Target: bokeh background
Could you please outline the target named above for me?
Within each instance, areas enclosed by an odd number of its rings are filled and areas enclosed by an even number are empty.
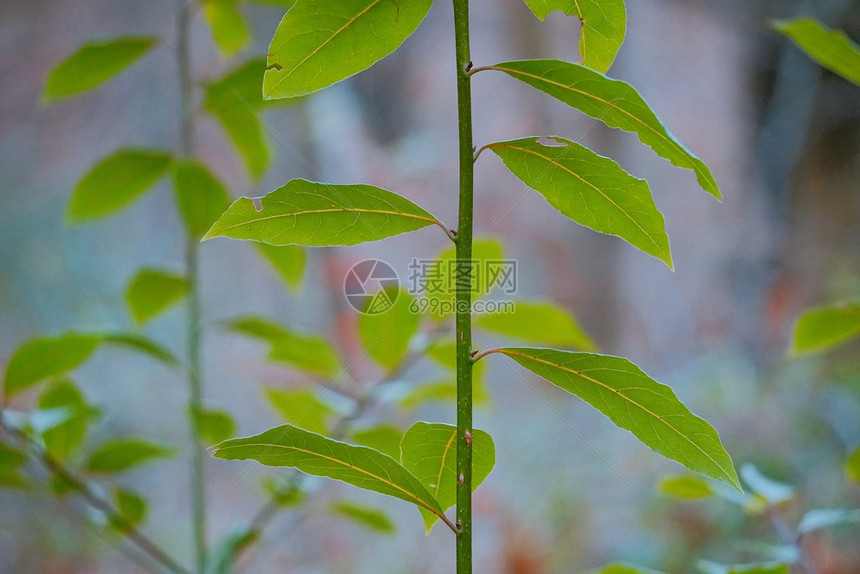
[[[605,352],[630,357],[714,425],[737,464],[752,462],[772,477],[796,486],[798,495],[783,511],[791,524],[808,508],[860,506],[860,488],[844,478],[843,459],[860,444],[860,365],[855,344],[821,357],[794,359],[787,352],[793,321],[805,307],[860,296],[860,90],[817,66],[767,25],[769,17],[813,16],[860,38],[860,9],[851,0],[787,1],[630,0],[627,40],[610,74],[633,84],[680,140],[709,164],[725,196],[721,204],[698,189],[693,173],[675,169],[628,134],[616,132],[502,75],[481,72],[474,79],[476,143],[532,135],[558,135],[578,140],[649,180],[672,242],[676,272],[618,240],[577,227],[518,182],[491,153],[478,161],[476,235],[498,238],[519,267],[519,296],[555,301],[571,311]],[[123,303],[124,286],[141,265],[182,271],[183,235],[167,180],[125,212],[90,225],[70,227],[63,218],[72,187],[91,165],[121,145],[175,148],[179,142],[175,2],[0,0],[0,365],[27,338],[73,330],[134,329]],[[502,361],[493,361],[488,376],[492,404],[477,411],[475,425],[495,436],[497,467],[475,496],[477,573],[579,572],[621,558],[671,572],[692,572],[699,557],[733,563],[763,557],[754,541],[778,541],[767,521],[720,500],[685,504],[663,496],[654,488],[660,478],[681,471],[577,400],[516,369],[539,397]],[[407,196],[452,225],[456,222],[456,116],[451,5],[438,0],[418,32],[397,52],[368,71],[292,106],[266,111],[273,164],[260,180],[252,183],[218,126],[202,113],[195,120],[197,154],[226,182],[234,195],[262,195],[295,177],[376,184]],[[446,246],[440,235],[427,229],[392,240],[350,248],[310,250],[302,288],[290,292],[248,244],[215,240],[202,246],[206,405],[230,410],[244,436],[282,422],[261,394],[265,385],[311,387],[301,374],[266,362],[262,346],[219,329],[222,320],[244,313],[262,313],[302,331],[319,333],[336,343],[349,362],[361,354],[353,313],[342,298],[342,280],[349,266],[368,257],[382,257],[404,277],[411,257],[431,257]],[[410,506],[336,483],[320,482],[306,518],[296,525],[296,511],[286,511],[271,524],[267,541],[240,563],[243,572],[359,573],[443,573],[453,571],[453,540],[444,527],[425,535],[419,515]],[[185,409],[186,389],[182,375],[136,355],[102,352],[74,377],[102,413],[91,440],[133,435],[176,446],[180,456],[130,472],[119,481],[148,496],[152,508],[144,530],[186,562],[191,562]],[[0,491],[0,572],[132,572],[139,568],[103,536],[81,525],[74,502],[59,502],[39,492]],[[520,0],[474,0],[473,58],[477,66],[517,58],[551,57],[577,61],[578,22],[556,13],[541,24]],[[47,107],[39,102],[45,77],[52,66],[89,39],[141,34],[161,36],[159,47],[122,75],[94,92]],[[246,520],[266,497],[259,483],[276,470],[214,460],[206,464],[212,540]],[[193,74],[200,83],[219,77],[239,61],[264,55],[283,8],[250,3],[240,8],[253,26],[254,41],[231,63],[220,56],[200,15],[192,25]],[[812,537],[806,544],[823,573],[860,573],[860,530],[848,527]],[[398,526],[394,536],[378,536],[326,512],[328,501],[342,497],[380,506]],[[454,422],[453,404],[430,404],[413,411],[383,406],[367,416],[407,427],[417,420]],[[184,313],[178,308],[144,328],[144,333],[183,354]],[[403,383],[439,377],[429,363],[419,363]],[[368,382],[380,374],[370,363],[358,361],[353,375]]]

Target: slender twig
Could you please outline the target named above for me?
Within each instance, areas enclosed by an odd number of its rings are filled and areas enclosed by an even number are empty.
[[[199,238],[188,235],[185,250],[188,286],[187,325],[189,403],[188,410],[192,452],[191,461],[191,485],[193,524],[193,534],[198,574],[204,574],[206,559],[206,519],[204,461],[205,454],[202,442],[199,416],[203,410],[202,397],[200,324],[199,257]],[[192,85],[190,39],[190,28],[195,3],[187,0],[179,0],[179,9],[176,52],[178,67],[180,91],[180,152],[187,157],[193,155],[194,144],[193,137]]]
[[[156,544],[132,524],[115,508],[111,502],[102,497],[89,485],[85,479],[79,477],[70,469],[51,455],[18,429],[6,423],[1,411],[0,414],[0,428],[20,445],[51,474],[59,479],[76,492],[93,508],[101,512],[108,519],[108,523],[117,524],[119,533],[132,543],[139,551],[153,562],[159,565],[159,570],[165,570],[178,574],[190,574],[189,570],[180,565]]]
[[[806,574],[818,574],[818,570],[803,546],[801,537],[797,534],[785,520],[776,508],[771,504],[766,511],[766,515],[777,534],[784,544],[793,546],[797,549],[800,566]]]
[[[398,380],[417,362],[423,358],[442,333],[444,323],[436,322],[425,334],[426,342],[409,353],[382,377],[376,381],[361,395],[356,397],[352,410],[339,418],[335,423],[331,436],[336,439],[342,439],[346,436],[350,424],[359,418],[376,404],[375,397],[381,388]],[[257,540],[263,540],[262,533],[276,516],[281,505],[279,499],[285,496],[290,496],[302,487],[306,475],[294,470],[292,475],[285,485],[269,498],[254,515],[250,524],[251,531],[257,533]],[[453,531],[457,528],[446,519],[443,519]],[[233,560],[240,559],[238,554]],[[283,535],[278,537],[283,540]]]
[[[469,0],[453,0],[457,75],[460,171],[459,216],[456,250],[457,264],[456,269],[456,343],[457,365],[457,485],[456,489],[458,534],[456,544],[457,574],[472,574],[472,412],[473,408],[471,326],[471,268],[473,233],[473,199],[475,154],[472,129],[472,103],[469,71],[472,67],[470,52],[469,13]]]

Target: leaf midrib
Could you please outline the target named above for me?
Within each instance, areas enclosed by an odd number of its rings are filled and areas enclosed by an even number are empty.
[[[433,493],[435,498],[438,500],[438,496],[442,481],[442,477],[445,467],[448,452],[450,451],[451,445],[455,439],[457,434],[457,429],[455,428],[452,433],[450,438],[447,443],[443,451],[440,468],[437,478],[435,488]]]
[[[340,34],[379,3],[382,0],[373,0],[369,5],[357,14],[349,19],[346,23],[299,62],[286,74],[272,86],[272,90],[278,87],[283,81],[287,80],[290,76],[310,59],[331,42]]]
[[[255,447],[278,448],[288,450],[292,450],[318,457],[357,471],[388,485],[404,494],[421,506],[425,508],[441,518],[444,515],[416,495],[394,483],[359,467],[336,458],[330,457],[317,452],[308,450],[293,446],[288,446],[271,443],[244,443],[233,446],[227,446],[219,448],[218,451],[247,447]]]
[[[492,148],[496,147],[505,148],[520,151],[534,155],[543,159],[555,166],[570,174],[595,190],[620,211],[648,238],[660,253],[664,251],[655,240],[626,210],[620,206],[598,187],[579,174],[561,164],[556,159],[527,148],[517,147],[507,144],[499,143],[501,144],[492,144],[488,147]]]
[[[342,208],[338,209],[308,210],[282,214],[278,214],[262,217],[255,218],[251,220],[229,225],[219,228],[219,231],[226,231],[253,223],[271,220],[286,217],[296,217],[304,215],[328,213],[366,213],[397,216],[419,220],[428,222],[428,224],[440,225],[440,223],[435,219],[397,211],[369,209],[365,208]]]
[[[611,391],[622,398],[641,409],[648,414],[654,417],[693,446],[706,457],[733,483],[732,476],[714,458],[684,434],[654,412],[622,393],[622,392],[580,372],[547,360],[505,349],[501,349],[496,352],[510,356],[515,356],[541,363],[551,366],[570,373]]]
[[[547,78],[543,76],[495,65],[489,68],[511,74],[517,74],[528,77],[551,84],[566,90],[574,92],[597,101],[624,114],[638,123],[646,127],[662,140],[670,144],[673,148],[681,153],[690,162],[692,169],[697,173],[701,173],[698,167],[689,157],[685,149],[677,142],[673,139],[660,132],[650,125],[631,113],[615,104],[614,101],[608,101],[593,94]]]

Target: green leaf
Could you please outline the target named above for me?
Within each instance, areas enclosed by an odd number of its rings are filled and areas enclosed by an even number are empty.
[[[777,31],[790,38],[811,58],[822,66],[848,80],[856,85],[860,85],[860,47],[854,42],[841,30],[831,30],[812,19],[805,18],[788,21],[777,21],[772,24]]]
[[[125,148],[101,160],[86,173],[74,189],[67,212],[67,220],[71,223],[79,223],[105,217],[126,207],[136,200],[160,180],[171,164],[171,156],[163,152],[138,148]]]
[[[94,42],[83,45],[76,52],[54,67],[48,76],[43,95],[43,101],[49,102],[79,94],[102,84],[129,67],[155,45],[155,39],[147,37],[127,37],[100,42]]]
[[[444,250],[436,258],[436,264],[420,270],[421,275],[419,287],[424,291],[420,294],[429,299],[429,313],[436,318],[443,318],[454,314],[456,295],[456,273],[459,263],[456,256],[456,246]],[[473,241],[472,261],[465,265],[471,277],[472,295],[474,301],[490,294],[499,278],[486,271],[503,270],[506,263],[503,245],[498,240],[486,238]]]
[[[803,517],[797,528],[798,534],[803,535],[813,532],[820,529],[847,524],[860,524],[860,509],[853,510],[839,509],[814,509],[807,512]]]
[[[832,307],[825,307],[808,310],[797,321],[794,332],[791,351],[796,354],[812,353],[827,350],[860,335],[860,305],[850,304]]]
[[[520,340],[529,344],[554,345],[592,351],[596,350],[596,345],[581,328],[575,318],[564,309],[549,302],[514,300],[514,313],[493,313],[475,314],[474,323],[478,329]]]
[[[214,444],[219,443],[235,435],[235,424],[231,416],[227,412],[219,410],[208,410],[204,409],[194,413],[195,422],[199,429],[201,437],[209,444]]]
[[[264,125],[258,114],[264,103],[260,93],[260,87],[265,69],[265,61],[261,59],[250,61],[233,70],[221,79],[206,86],[203,107],[218,122],[241,157],[252,179],[258,179],[268,166],[271,158],[271,151],[264,135]]]
[[[350,433],[350,440],[355,443],[372,448],[392,457],[396,460],[400,460],[400,445],[404,433],[401,429],[392,425],[383,424],[368,428],[356,430]]]
[[[226,327],[235,332],[262,340],[270,344],[268,359],[271,361],[284,363],[306,372],[334,379],[342,373],[342,367],[336,350],[322,337],[297,333],[264,318],[251,316],[236,318],[226,323]]]
[[[229,206],[231,201],[226,188],[211,172],[204,164],[191,160],[183,160],[176,163],[173,170],[173,182],[175,195],[180,214],[190,235],[197,240],[217,221],[221,215]]]
[[[337,514],[350,519],[360,525],[372,531],[383,534],[393,534],[396,529],[394,524],[388,516],[382,511],[376,508],[347,501],[339,501],[331,505],[331,511]]]
[[[413,0],[406,2],[395,0],[305,0],[296,4],[284,17],[277,29],[270,45],[262,95],[267,99],[291,98],[320,90],[366,69],[398,48],[415,30],[429,11],[433,0]]]
[[[306,265],[307,257],[305,250],[300,247],[292,245],[282,246],[276,246],[255,242],[254,245],[257,250],[269,263],[275,270],[282,281],[291,289],[296,289],[300,286]]]
[[[525,0],[525,2],[538,18],[544,21],[548,14],[554,11],[561,11],[567,15],[580,17],[582,24],[580,35],[579,50],[583,60],[583,64],[603,74],[610,68],[624,40],[626,32],[626,10],[623,0]]]
[[[256,209],[253,200],[245,197],[238,199],[203,238],[224,237],[257,241],[274,245],[296,244],[310,246],[354,245],[362,242],[373,241],[434,225],[444,226],[430,214],[410,201],[392,192],[368,185],[331,185],[300,180],[293,180],[262,198],[260,211]]]
[[[60,460],[67,460],[77,451],[83,442],[90,420],[99,412],[89,406],[83,394],[71,381],[61,380],[53,383],[41,395],[38,404],[39,410],[60,409],[65,409],[69,411],[67,419],[45,430],[40,434],[46,450],[53,458]]]
[[[628,563],[623,563],[619,562],[608,565],[596,570],[591,571],[589,574],[664,574],[662,573],[651,569]]]
[[[744,482],[751,490],[765,501],[768,506],[776,505],[792,499],[795,494],[795,490],[792,486],[775,481],[764,475],[751,463],[746,463],[741,466],[740,475]]]
[[[222,54],[226,57],[230,58],[247,45],[250,39],[250,33],[248,25],[239,8],[238,0],[203,0],[203,12],[207,22],[212,31],[215,42]]]
[[[559,145],[543,145],[537,137],[495,143],[487,145],[523,183],[542,194],[550,204],[567,217],[596,231],[620,237],[641,250],[659,259],[672,268],[672,259],[663,217],[655,205],[647,182],[632,176],[610,159],[603,157],[576,143],[559,137],[552,137]]]
[[[23,345],[13,354],[6,368],[4,382],[4,394],[9,397],[45,379],[62,375],[78,367],[88,359],[96,349],[101,341],[99,336],[87,334],[69,333],[56,337],[38,338]]]
[[[706,165],[682,145],[664,126],[642,97],[628,84],[622,81],[611,79],[584,66],[555,60],[526,60],[502,63],[490,67],[528,84],[604,123],[609,126],[637,134],[641,142],[678,167],[693,170],[699,183],[705,191],[720,199],[721,194],[715,181]]]
[[[212,548],[207,556],[206,563],[206,574],[232,574],[235,559],[241,551],[249,546],[257,540],[259,535],[259,530],[248,526],[238,526],[232,530],[216,545]]]
[[[678,462],[695,472],[719,480],[742,491],[729,454],[724,449],[716,432],[707,422],[691,413],[677,398],[671,388],[655,381],[627,359],[612,356],[533,348],[502,348],[495,351],[511,358],[527,369],[565,390],[575,394],[611,419],[619,427],[630,431],[642,442],[660,454]]]
[[[302,371],[331,379],[336,379],[342,374],[343,370],[338,354],[329,342],[321,337],[296,333],[290,333],[289,335],[280,339],[271,346],[268,356],[269,361],[287,364]]]
[[[789,574],[789,565],[782,563],[764,563],[733,565],[725,565],[708,561],[702,560],[698,562],[698,570],[704,574]]]
[[[13,448],[6,444],[0,442],[0,472],[9,472],[13,471],[25,463],[27,459],[27,455],[23,452]]]
[[[112,473],[124,471],[152,461],[153,459],[167,457],[172,454],[172,449],[137,439],[122,439],[105,443],[91,455],[86,464],[86,468],[91,472],[104,473]]]
[[[848,477],[855,482],[860,483],[860,448],[858,448],[847,459],[845,467],[845,471]]]
[[[665,495],[683,500],[699,500],[712,497],[714,493],[707,481],[698,476],[687,474],[672,476],[661,479],[658,485],[658,491]]]
[[[367,447],[351,445],[300,429],[289,424],[268,430],[256,436],[228,440],[215,447],[214,456],[230,460],[243,460],[252,459],[266,465],[294,467],[307,474],[327,477],[345,482],[355,486],[404,500],[441,516],[445,515],[438,503],[417,478],[392,458]]]
[[[401,445],[401,457],[403,466],[417,477],[436,499],[442,509],[448,509],[456,503],[457,469],[457,427],[448,425],[432,423],[418,422],[405,432]],[[472,467],[472,486],[473,492],[489,474],[495,463],[495,450],[493,441],[490,435],[483,431],[472,429],[473,462]],[[438,519],[439,515],[420,509],[428,532]]]
[[[361,342],[370,357],[383,367],[390,370],[396,368],[408,354],[410,341],[419,331],[420,315],[410,310],[415,298],[402,287],[398,292],[391,293],[389,297],[396,297],[392,306],[380,313],[364,313],[359,316],[358,327]]]
[[[30,485],[29,481],[22,476],[15,470],[0,468],[0,489],[4,488],[17,489],[23,489],[21,490],[29,489]]]
[[[179,361],[172,353],[162,346],[143,336],[132,333],[111,333],[103,335],[103,343],[110,344],[122,347],[142,353],[160,361],[166,365],[172,367],[178,365]]]
[[[187,295],[189,288],[189,282],[183,277],[159,270],[153,269],[143,269],[137,273],[127,286],[125,296],[126,302],[133,319],[137,324],[141,325],[167,310],[179,302]]]
[[[135,527],[143,521],[147,512],[147,501],[139,495],[133,492],[119,488],[114,491],[114,498],[117,509],[122,520],[117,520],[112,523],[112,527],[122,532],[128,531],[131,527]]]
[[[329,431],[328,422],[334,412],[333,408],[318,395],[304,389],[293,390],[289,391],[275,388],[266,388],[265,397],[275,409],[286,421],[309,431],[323,434]]]

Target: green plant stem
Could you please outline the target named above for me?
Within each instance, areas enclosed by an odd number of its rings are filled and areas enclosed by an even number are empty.
[[[198,415],[203,411],[201,365],[199,271],[199,238],[189,236],[186,241],[186,272],[189,286],[187,312],[188,377],[189,395],[188,413],[192,446],[191,469],[191,486],[194,542],[198,574],[204,574],[206,565],[206,521],[204,459],[205,455]],[[180,152],[187,157],[193,156],[193,135],[191,99],[192,89],[190,42],[190,26],[193,13],[194,3],[187,0],[179,0],[179,14],[177,47],[180,93]]]
[[[469,0],[453,0],[456,49],[459,130],[460,179],[459,202],[459,217],[456,248],[456,343],[457,365],[457,486],[456,493],[457,507],[456,516],[459,532],[456,537],[457,574],[470,574],[472,570],[472,454],[471,441],[473,398],[472,394],[471,289],[471,270],[473,218],[474,158],[472,126],[472,107],[470,77],[468,73],[471,67],[469,28]]]

